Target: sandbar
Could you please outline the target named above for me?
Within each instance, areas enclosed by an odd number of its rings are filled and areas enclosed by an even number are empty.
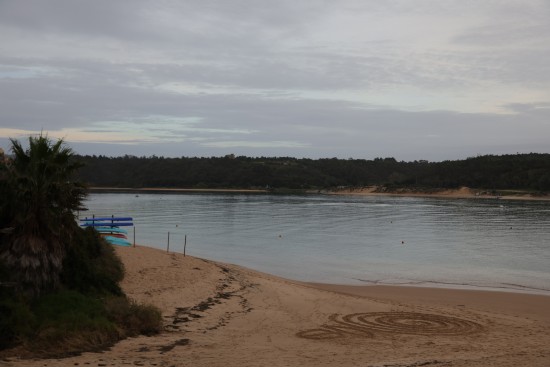
[[[432,189],[410,188],[398,188],[390,189],[380,186],[353,187],[345,187],[329,190],[323,190],[318,192],[323,194],[336,195],[378,196],[426,197],[454,199],[483,199],[506,200],[517,200],[546,201],[550,200],[550,196],[544,193],[535,193],[527,191],[517,190],[486,190],[463,187],[455,189]]]

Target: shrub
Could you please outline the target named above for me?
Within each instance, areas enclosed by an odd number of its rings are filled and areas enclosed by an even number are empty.
[[[162,331],[162,318],[159,310],[152,306],[140,305],[124,296],[111,297],[104,299],[70,290],[65,290],[38,298],[29,305],[26,300],[4,299],[0,302],[0,349],[19,345],[17,354],[30,357],[62,357],[88,351],[95,351],[105,349],[121,339],[142,334],[152,335]]]
[[[110,318],[118,325],[122,327],[127,336],[135,336],[141,334],[148,335],[148,336],[159,333],[162,329],[162,316],[160,311],[154,306],[137,304],[136,302],[125,297],[114,297],[106,300],[106,308]]]
[[[36,299],[26,298],[18,295],[13,287],[0,286],[0,350],[20,345],[16,354],[39,357],[60,357],[82,352],[106,348],[122,338],[141,334],[152,335],[162,331],[162,319],[160,311],[152,306],[140,305],[126,297],[118,284],[122,280],[124,273],[123,265],[112,247],[103,240],[94,229],[79,230],[65,257],[61,274],[62,290],[54,293],[43,294]],[[0,261],[0,284],[9,286],[9,271]]]
[[[46,295],[37,300],[32,307],[35,317],[35,333],[27,342],[31,350],[43,356],[57,356],[108,347],[121,338],[118,328],[109,318],[105,307],[102,301],[96,298],[73,291],[63,291],[58,293]]]
[[[28,338],[32,336],[35,322],[35,318],[27,303],[23,300],[15,297],[6,297],[6,293],[3,293],[0,299],[0,350],[6,348],[19,344]]]
[[[118,284],[123,278],[124,274],[124,267],[111,245],[107,244],[99,235],[96,231],[91,228],[87,228],[79,232],[77,237],[69,248],[67,253],[63,262],[63,270],[61,274],[61,282],[67,288],[88,294],[111,295],[122,295],[122,291]]]

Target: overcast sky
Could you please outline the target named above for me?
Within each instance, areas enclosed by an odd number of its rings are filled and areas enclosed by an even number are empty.
[[[401,161],[459,159],[484,154],[550,152],[550,0],[541,0],[227,0],[81,0],[0,0],[0,146],[8,150],[8,137],[23,139],[42,130],[53,138],[63,138],[80,154],[183,156],[219,156],[224,155],[362,158],[393,157]]]

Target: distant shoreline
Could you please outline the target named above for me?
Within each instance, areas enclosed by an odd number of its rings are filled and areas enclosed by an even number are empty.
[[[213,189],[209,188],[205,189],[195,188],[125,188],[103,187],[91,187],[88,189],[92,192],[132,192],[130,193],[139,192],[187,192],[210,193],[267,193],[271,191],[262,189]]]
[[[550,195],[534,195],[530,192],[519,190],[496,190],[491,192],[487,190],[463,187],[458,189],[434,189],[402,188],[388,189],[382,186],[367,186],[365,187],[349,187],[334,189],[302,190],[296,190],[244,189],[222,188],[221,189],[207,188],[127,188],[105,187],[89,187],[91,192],[150,193],[158,192],[175,193],[247,193],[251,194],[284,193],[297,193],[310,194],[333,195],[374,196],[424,197],[456,199],[467,198],[473,199],[518,200],[541,201],[550,201]]]

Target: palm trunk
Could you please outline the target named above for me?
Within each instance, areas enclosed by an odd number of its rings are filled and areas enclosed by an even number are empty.
[[[39,295],[43,291],[55,289],[59,284],[59,276],[62,269],[62,264],[64,256],[63,246],[58,239],[47,241],[41,236],[29,234],[21,234],[19,235],[14,235],[2,250],[0,254],[0,258],[5,265],[12,271],[12,278],[16,282],[18,290],[27,295],[33,298]]]

